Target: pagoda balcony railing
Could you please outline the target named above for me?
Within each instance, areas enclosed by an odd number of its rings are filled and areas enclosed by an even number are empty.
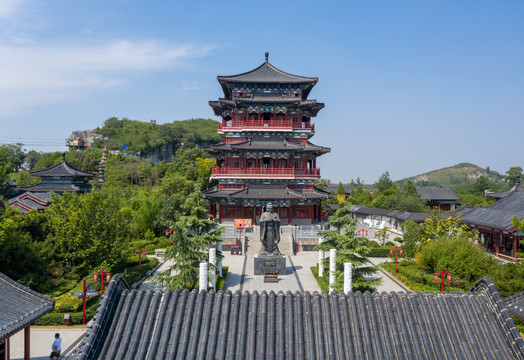
[[[240,168],[212,168],[212,177],[320,177],[320,169],[318,168],[307,169],[285,168],[250,168],[246,169]]]
[[[218,131],[231,130],[254,129],[272,129],[301,130],[306,130],[314,132],[315,130],[314,124],[312,124],[301,122],[294,122],[290,120],[245,120],[243,121],[227,121],[222,124],[218,124]]]

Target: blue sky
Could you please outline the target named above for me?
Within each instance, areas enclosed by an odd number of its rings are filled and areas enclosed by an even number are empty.
[[[324,178],[346,182],[357,177],[372,183],[386,170],[395,180],[466,161],[504,173],[511,166],[524,166],[522,143],[524,109],[524,1],[263,1],[110,1],[0,0],[0,143],[22,142],[39,151],[64,150],[65,139],[72,131],[95,128],[112,116],[162,123],[198,117],[215,118],[207,102],[222,96],[216,75],[232,75],[253,69],[263,63],[265,51],[270,52],[270,63],[285,71],[306,76],[317,76],[320,80],[310,96],[327,105],[315,120],[316,133],[311,142],[333,148],[317,162]]]

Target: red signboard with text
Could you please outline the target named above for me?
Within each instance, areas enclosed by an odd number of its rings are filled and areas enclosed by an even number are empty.
[[[251,228],[252,226],[252,220],[250,219],[235,219],[235,227],[238,228]]]

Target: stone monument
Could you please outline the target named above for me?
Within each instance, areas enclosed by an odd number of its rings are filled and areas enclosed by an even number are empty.
[[[266,206],[266,210],[261,216],[259,220],[260,230],[260,241],[262,242],[263,248],[255,257],[254,266],[254,275],[280,274],[285,274],[286,266],[286,260],[285,256],[281,254],[278,247],[278,243],[280,242],[280,218],[274,211],[273,203],[268,203]]]

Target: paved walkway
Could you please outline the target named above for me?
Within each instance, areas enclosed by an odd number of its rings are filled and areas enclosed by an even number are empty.
[[[54,340],[55,333],[59,333],[62,340],[62,355],[65,355],[71,351],[81,340],[85,335],[86,331],[86,327],[68,327],[64,326],[48,327],[32,326],[30,330],[30,352],[32,360],[41,360],[48,359],[51,352],[51,347]],[[10,340],[11,348],[11,359],[15,360],[24,358],[24,330],[17,332]]]
[[[157,282],[157,280],[154,276],[165,271],[166,270],[172,265],[172,260],[164,261],[163,262],[163,258],[159,257],[158,258],[160,264],[152,274],[152,276],[148,277],[140,284],[139,289],[142,290],[163,290],[163,285]]]
[[[399,282],[392,278],[393,277],[383,270],[379,270],[379,272],[375,273],[375,277],[379,277],[382,279],[382,283],[377,287],[376,291],[380,292],[393,292],[391,291],[399,292],[404,291],[402,292],[410,291],[409,289]],[[378,265],[378,264],[392,261],[388,258],[376,258],[372,257],[367,259],[374,265]]]

